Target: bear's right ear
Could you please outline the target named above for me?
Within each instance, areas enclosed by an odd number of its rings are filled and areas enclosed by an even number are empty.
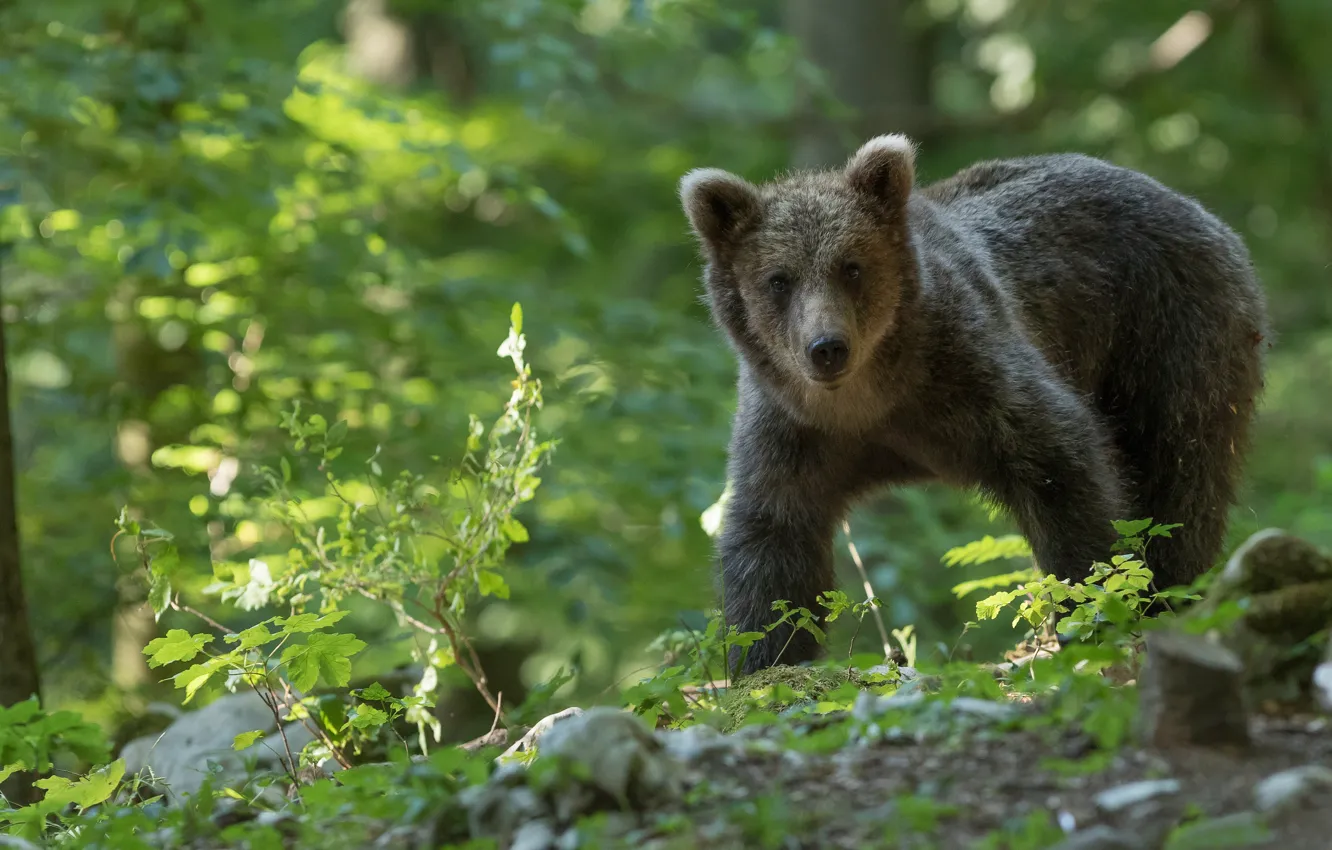
[[[742,178],[723,170],[712,168],[700,168],[687,173],[680,179],[679,192],[682,205],[694,232],[707,248],[714,251],[728,243],[742,229],[757,217],[761,205],[757,188]]]
[[[915,146],[908,137],[898,134],[878,136],[866,142],[849,159],[844,170],[845,177],[853,189],[884,207],[897,207],[905,203],[912,190],[915,176]]]

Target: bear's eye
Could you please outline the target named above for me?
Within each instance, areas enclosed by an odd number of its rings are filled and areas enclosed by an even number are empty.
[[[774,294],[779,295],[783,294],[789,289],[790,283],[790,278],[785,272],[778,272],[769,276],[768,281],[769,288]]]
[[[860,279],[862,271],[860,264],[854,261],[846,261],[842,267],[842,275],[849,281],[856,281]]]

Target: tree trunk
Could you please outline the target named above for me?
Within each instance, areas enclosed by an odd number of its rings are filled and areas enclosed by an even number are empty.
[[[0,705],[9,706],[39,693],[38,670],[23,588],[17,522],[16,493],[16,479],[11,430],[7,362],[5,348],[4,322],[0,319]]]
[[[380,85],[399,88],[409,86],[425,76],[449,97],[455,106],[466,106],[477,93],[480,56],[471,46],[473,39],[462,17],[445,9],[427,11],[415,10],[408,15],[395,15],[388,0],[349,0],[343,12],[342,24],[349,70],[355,75]]]
[[[40,694],[38,669],[23,587],[17,522],[16,479],[10,415],[8,378],[3,312],[0,308],[0,706],[10,706]],[[22,804],[31,798],[30,778],[19,773],[4,783],[3,794],[14,803]],[[0,244],[0,274],[3,273],[4,246]],[[0,305],[3,300],[0,288]]]
[[[929,108],[930,51],[925,31],[908,19],[909,0],[784,0],[785,29],[799,41],[807,59],[824,71],[832,95],[855,114],[844,124],[820,115],[807,103],[808,117],[793,144],[792,161],[796,167],[825,167],[841,162],[858,144],[875,135],[896,132],[912,135],[921,126]]]

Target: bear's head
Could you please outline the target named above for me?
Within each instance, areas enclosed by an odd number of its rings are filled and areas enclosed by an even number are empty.
[[[711,312],[749,368],[798,407],[831,410],[843,406],[836,397],[853,389],[901,320],[901,311],[918,289],[917,269],[907,224],[907,202],[914,183],[914,146],[904,135],[885,135],[866,142],[840,170],[798,173],[759,186],[719,169],[695,169],[680,179],[680,199],[706,260],[705,285]]]

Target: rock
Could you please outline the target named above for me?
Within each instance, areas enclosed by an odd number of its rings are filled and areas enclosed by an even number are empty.
[[[1096,795],[1095,802],[1098,808],[1109,814],[1123,811],[1159,797],[1178,794],[1181,786],[1177,780],[1167,779],[1165,780],[1146,780],[1134,782],[1108,789]]]
[[[694,725],[681,730],[666,730],[657,732],[656,737],[661,743],[666,753],[685,763],[693,762],[712,754],[738,752],[742,747],[742,743],[733,737],[723,735],[714,728],[702,725]]]
[[[1228,649],[1202,637],[1174,631],[1153,631],[1146,635],[1146,659],[1139,680],[1140,703],[1139,732],[1145,744],[1162,748],[1189,745],[1212,746],[1224,745],[1245,746],[1249,742],[1248,720],[1243,689],[1243,665],[1238,657]]]
[[[557,845],[557,836],[553,828],[545,822],[537,820],[523,824],[513,835],[512,841],[508,844],[509,850],[554,850]]]
[[[1105,826],[1097,826],[1076,832],[1065,839],[1050,850],[1146,850],[1147,845],[1140,839],[1132,834]]]
[[[1222,571],[1218,582],[1223,592],[1232,588],[1251,594],[1260,594],[1299,584],[1332,580],[1332,559],[1310,543],[1276,528],[1268,528],[1255,533],[1236,549]]]
[[[542,737],[538,757],[555,759],[579,768],[571,773],[613,800],[622,808],[637,810],[678,798],[682,791],[681,766],[665,752],[662,744],[639,719],[626,712],[606,707],[597,707],[558,724]]]
[[[518,754],[526,752],[537,746],[539,740],[558,723],[583,714],[583,709],[576,707],[571,707],[554,714],[545,717],[534,725],[526,734],[507,749],[498,757],[497,761],[508,761]]]
[[[1179,793],[1181,787],[1179,781],[1168,779],[1133,782],[1101,792],[1095,799],[1096,805],[1106,817],[1108,826],[1135,837],[1143,848],[1158,848],[1163,846],[1167,836],[1178,824],[1184,812],[1185,801]]]
[[[522,777],[509,775],[497,777],[493,775],[487,784],[465,788],[459,795],[459,801],[467,810],[468,828],[472,836],[477,838],[496,835],[512,835],[521,825],[548,815],[549,807],[532,789],[513,783],[522,781]]]
[[[1321,660],[1313,638],[1332,621],[1332,558],[1309,542],[1276,529],[1266,529],[1251,536],[1233,554],[1204,601],[1186,616],[1207,616],[1232,603],[1243,603],[1238,618],[1227,630],[1222,640],[1240,656],[1245,668],[1244,685],[1250,704],[1271,702],[1303,711],[1323,702],[1322,688],[1314,679]]]
[[[1332,712],[1332,639],[1329,639],[1325,655],[1325,660],[1315,668],[1312,678],[1312,683],[1315,696],[1319,704],[1325,711]]]
[[[1260,781],[1254,790],[1255,805],[1260,812],[1271,813],[1296,809],[1316,798],[1322,798],[1321,803],[1326,806],[1328,797],[1332,795],[1332,768],[1320,765],[1307,765],[1273,774]]]
[[[896,693],[890,696],[877,695],[869,691],[862,691],[857,696],[852,708],[852,716],[862,722],[870,722],[888,712],[916,707],[924,702],[925,696],[922,692],[916,691],[908,694]]]
[[[982,718],[997,722],[1009,720],[1017,716],[1017,711],[1015,707],[1006,703],[963,696],[954,698],[950,703],[950,707],[957,712]]]
[[[210,775],[209,762],[222,767],[215,784],[242,780],[246,776],[245,762],[253,757],[262,770],[281,770],[286,751],[270,710],[253,690],[224,695],[200,710],[183,713],[161,733],[137,738],[126,744],[119,755],[125,759],[127,776],[135,775],[147,768],[160,783],[159,789],[169,804],[176,804],[199,789],[205,777]],[[302,725],[294,721],[285,727],[287,743],[294,757],[314,736]],[[233,747],[235,735],[257,730],[271,734],[238,753]]]

